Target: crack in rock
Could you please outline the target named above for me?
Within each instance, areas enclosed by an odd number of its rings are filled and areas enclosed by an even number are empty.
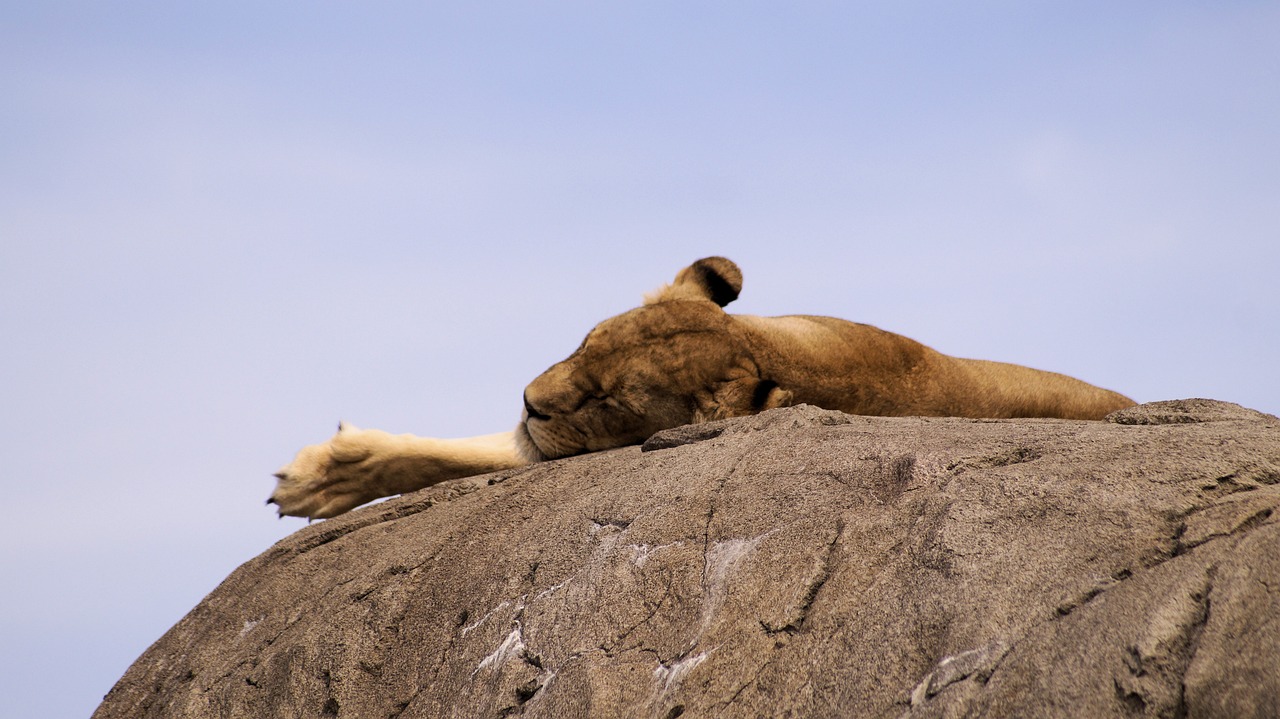
[[[1138,638],[1126,647],[1124,669],[1112,676],[1117,698],[1132,711],[1138,711],[1157,716],[1186,716],[1185,674],[1191,664],[1200,635],[1210,616],[1210,598],[1216,566],[1211,564],[1198,582],[1185,583],[1151,614],[1146,627]]]
[[[763,539],[774,532],[771,531],[749,539],[738,538],[720,542],[714,542],[706,553],[704,563],[704,586],[702,614],[698,630],[690,646],[695,646],[701,637],[710,626],[715,614],[723,605],[728,595],[727,585],[729,578],[738,566],[758,545]]]
[[[1119,584],[1133,577],[1133,571],[1127,567],[1113,573],[1108,579],[1097,581],[1092,587],[1073,599],[1069,600],[1058,605],[1055,611],[1055,618],[1062,618],[1068,616],[1076,610],[1092,601],[1105,592],[1113,588]]]
[[[511,659],[522,655],[526,649],[520,624],[517,620],[514,627],[494,651],[483,659],[472,673],[473,677],[480,671],[489,666],[502,664]]]
[[[657,683],[657,692],[653,703],[655,707],[661,706],[666,697],[676,690],[685,677],[704,661],[712,650],[708,650],[697,654],[684,657],[669,664],[659,661],[653,672],[654,679]]]
[[[971,677],[982,684],[988,680],[997,665],[1009,651],[1010,647],[1004,642],[998,639],[978,649],[970,650],[946,657],[939,661],[934,670],[924,677],[911,693],[910,707],[917,707],[941,692],[947,687]]]
[[[823,550],[818,571],[805,589],[805,593],[795,611],[795,616],[782,626],[777,626],[763,620],[759,623],[766,633],[771,636],[779,633],[794,634],[802,629],[816,600],[818,595],[834,573],[836,550],[845,530],[844,519],[838,519],[832,537]]]
[[[1267,507],[1252,513],[1226,531],[1209,531],[1200,533],[1190,539],[1186,535],[1188,526],[1185,522],[1180,526],[1175,536],[1175,544],[1172,556],[1179,556],[1197,547],[1216,540],[1243,535],[1264,524],[1273,516],[1274,512],[1273,508]]]

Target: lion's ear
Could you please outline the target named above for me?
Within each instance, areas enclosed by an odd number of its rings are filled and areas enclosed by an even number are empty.
[[[673,282],[645,296],[645,304],[649,304],[678,299],[690,300],[701,299],[709,300],[722,307],[730,303],[738,297],[742,288],[742,274],[737,265],[728,259],[721,257],[702,258],[680,271]]]

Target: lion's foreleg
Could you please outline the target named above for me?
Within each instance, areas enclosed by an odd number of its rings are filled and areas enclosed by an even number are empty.
[[[362,430],[344,424],[335,436],[323,444],[309,446],[300,451],[292,462],[275,474],[279,483],[268,502],[276,504],[281,515],[321,518],[331,517],[375,499],[418,490],[446,480],[481,474],[526,464],[517,453],[512,432],[457,439],[424,438],[406,434],[394,435],[378,430]]]

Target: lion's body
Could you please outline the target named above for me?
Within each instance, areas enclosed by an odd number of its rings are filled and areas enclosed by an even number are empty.
[[[1051,417],[1070,419],[1095,419],[1132,404],[1130,399],[1067,376],[1006,363],[950,357],[908,338],[867,325],[826,317],[802,316],[770,317],[736,316],[749,332],[764,373],[792,392],[794,401],[855,414],[886,416],[951,416],[992,418]]]
[[[445,480],[551,459],[634,444],[663,429],[801,403],[857,414],[889,416],[1034,417],[1097,419],[1134,403],[1126,397],[1060,374],[1004,363],[950,357],[908,338],[865,325],[828,317],[727,315],[722,309],[741,290],[741,274],[732,261],[708,257],[683,270],[672,284],[647,297],[644,306],[599,323],[570,357],[548,369],[526,387],[523,418],[514,432],[457,440],[442,440],[343,428],[330,442],[306,448],[278,474],[279,484],[271,499],[284,515],[329,517],[376,498],[415,490]]]

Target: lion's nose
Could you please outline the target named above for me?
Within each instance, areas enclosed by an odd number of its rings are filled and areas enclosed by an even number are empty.
[[[539,412],[530,401],[527,390],[524,394],[523,399],[525,410],[529,418],[544,419],[550,419],[549,415]]]

